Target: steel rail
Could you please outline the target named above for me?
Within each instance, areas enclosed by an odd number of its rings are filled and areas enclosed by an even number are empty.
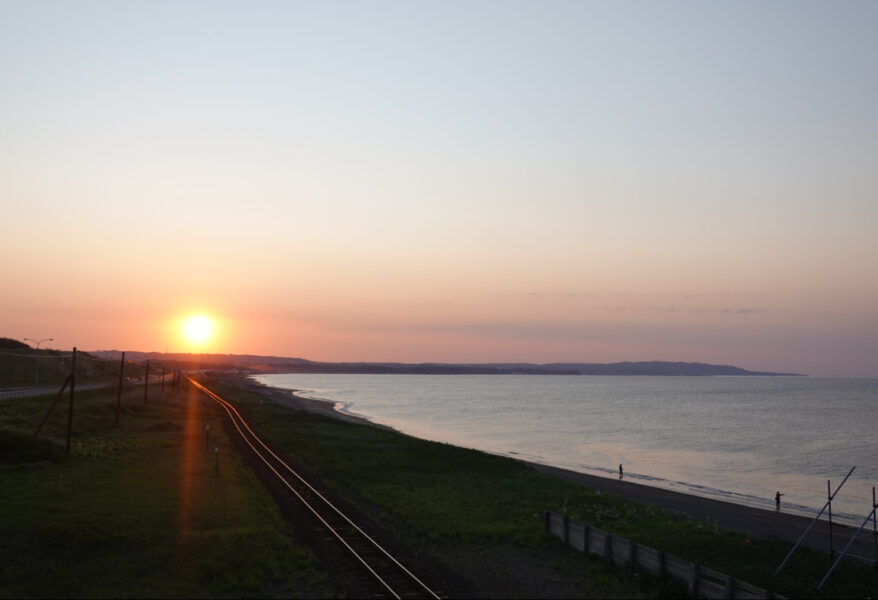
[[[385,549],[309,483],[272,450],[263,441],[250,427],[240,413],[233,405],[187,375],[188,380],[200,391],[224,408],[241,437],[256,455],[275,475],[335,537],[376,579],[394,597],[400,600],[401,596],[373,568],[364,557],[353,548],[344,538],[290,483],[266,458],[242,430],[241,425],[258,445],[311,492],[328,508],[371,544],[371,548],[378,551],[433,598],[439,600],[439,596],[395,558]]]
[[[396,599],[401,598],[396,592],[341,535],[336,529],[323,518],[319,513],[270,463],[250,441],[239,426],[235,416],[263,447],[264,444],[252,431],[234,407],[211,391],[190,379],[203,393],[220,404],[226,411],[242,438],[265,464],[278,478],[314,515],[354,556]],[[284,461],[277,459],[282,464],[289,468]],[[275,453],[270,453],[276,458]]]

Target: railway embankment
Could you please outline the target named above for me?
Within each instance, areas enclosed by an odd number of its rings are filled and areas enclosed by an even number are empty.
[[[68,413],[67,398],[51,415],[37,439],[32,435],[54,397],[49,396],[3,400],[0,411],[0,598],[61,598],[318,597],[343,595],[320,565],[304,537],[292,527],[243,461],[222,427],[220,416],[191,389],[171,390],[169,385],[163,394],[157,386],[145,400],[143,388],[123,393],[118,427],[115,422],[117,396],[113,390],[76,392],[72,426],[73,437],[69,456],[64,448]]]

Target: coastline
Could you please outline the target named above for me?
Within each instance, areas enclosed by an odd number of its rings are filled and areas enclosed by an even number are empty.
[[[541,472],[595,489],[615,494],[627,499],[691,517],[697,520],[755,537],[788,541],[791,545],[796,542],[813,520],[813,518],[785,512],[761,509],[734,503],[613,478],[598,476],[512,457],[508,457]],[[404,434],[391,427],[375,423],[365,418],[338,411],[332,401],[307,398],[296,394],[296,390],[287,390],[271,387],[251,379],[246,379],[253,390],[287,407],[316,414]],[[810,548],[829,553],[830,528],[828,521],[820,519],[802,543]],[[872,560],[874,549],[873,537],[864,530],[847,553]],[[832,523],[833,546],[836,553],[844,547],[856,531],[853,527]]]
[[[328,400],[318,400],[304,397],[297,394],[297,390],[286,390],[265,385],[250,378],[246,378],[247,383],[257,392],[287,407],[317,414],[346,421],[370,426],[399,433],[400,431],[388,426],[372,422],[365,418],[342,412],[335,409],[335,403]]]

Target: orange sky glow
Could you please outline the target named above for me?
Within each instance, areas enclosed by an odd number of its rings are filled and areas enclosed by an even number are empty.
[[[878,64],[878,4],[862,3],[841,11],[823,3],[629,5],[573,2],[485,2],[465,6],[452,3],[354,3],[339,12],[315,3],[153,5],[149,3],[53,3],[50,11],[23,1],[0,4],[0,78],[0,216],[5,229],[0,239],[0,337],[54,338],[51,347],[277,355],[328,361],[538,362],[695,361],[815,375],[878,377],[878,202]],[[184,334],[183,320],[196,313],[211,317],[214,330],[202,338]]]

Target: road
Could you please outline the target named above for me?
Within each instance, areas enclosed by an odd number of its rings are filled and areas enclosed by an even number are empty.
[[[16,388],[0,390],[0,400],[13,399],[38,396],[49,396],[57,394],[61,387],[60,385],[47,386],[20,388]],[[105,382],[87,383],[76,382],[76,390],[88,390],[116,386],[118,382],[104,381]],[[146,381],[142,379],[132,379],[127,381],[125,385],[143,385]],[[149,379],[150,383],[157,384],[161,384],[161,375],[150,375]],[[164,376],[166,381],[171,381],[173,376],[170,374]]]

